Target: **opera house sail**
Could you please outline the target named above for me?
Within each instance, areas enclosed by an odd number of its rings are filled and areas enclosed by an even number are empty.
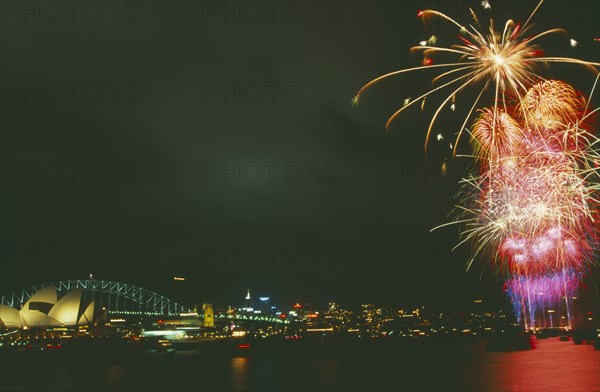
[[[89,302],[84,302],[82,296],[82,290],[78,289],[72,291],[59,298],[57,290],[55,286],[48,286],[38,291],[25,302],[20,310],[4,305],[0,305],[0,326],[4,329],[37,328],[42,328],[58,326],[68,326],[89,325],[93,323],[94,311],[94,301]]]

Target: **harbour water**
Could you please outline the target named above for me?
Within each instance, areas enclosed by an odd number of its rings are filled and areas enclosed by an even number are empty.
[[[182,390],[207,391],[231,390],[236,391],[365,391],[499,391],[600,391],[600,352],[591,345],[576,345],[571,341],[560,341],[557,337],[538,341],[535,350],[489,352],[482,343],[433,344],[429,342],[410,344],[386,344],[381,342],[313,344],[306,342],[285,345],[274,344],[266,345],[254,344],[245,349],[228,349],[218,346],[171,352],[149,351],[132,351],[112,348],[76,350],[69,349],[28,352],[2,352],[0,386],[2,391],[54,390],[59,391],[103,390],[170,391]]]

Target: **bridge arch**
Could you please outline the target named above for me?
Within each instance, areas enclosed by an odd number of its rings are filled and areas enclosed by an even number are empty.
[[[173,315],[192,312],[190,309],[161,295],[137,286],[124,283],[104,280],[88,279],[84,280],[65,280],[37,285],[29,289],[23,289],[1,297],[1,304],[20,309],[26,301],[38,291],[45,287],[55,286],[59,295],[80,288],[86,295],[91,295],[97,304],[106,308],[110,313],[117,314]]]

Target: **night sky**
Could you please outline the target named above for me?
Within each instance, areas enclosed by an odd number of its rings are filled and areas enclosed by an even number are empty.
[[[363,84],[382,73],[419,64],[421,57],[410,55],[409,48],[435,33],[441,46],[457,43],[456,31],[441,21],[424,27],[416,10],[431,7],[468,22],[468,5],[484,16],[480,2],[397,1],[283,2],[272,8],[263,2],[159,1],[84,2],[70,13],[66,8],[51,9],[42,2],[1,1],[1,191],[2,293],[50,281],[88,277],[132,283],[185,303],[237,304],[249,289],[282,305],[297,301],[322,305],[332,300],[352,306],[368,302],[398,306],[424,305],[442,309],[462,309],[480,297],[492,308],[506,305],[501,283],[482,259],[466,272],[469,248],[449,251],[459,240],[457,226],[429,233],[431,228],[449,221],[459,178],[468,172],[468,159],[449,160],[447,177],[440,176],[440,163],[449,158],[451,137],[463,121],[472,91],[457,101],[457,112],[446,110],[433,132],[445,136],[441,142],[434,139],[426,156],[423,147],[429,119],[442,95],[433,98],[422,115],[417,107],[401,116],[386,135],[384,123],[405,99],[427,88],[432,72],[391,79],[363,96],[358,109],[351,106],[351,98]],[[599,60],[600,2],[547,1],[534,17],[538,28],[565,27],[569,34],[541,42],[547,54]],[[491,14],[503,22],[508,16],[523,21],[538,2],[491,2]],[[552,72],[587,93],[592,88],[593,72],[557,65]],[[583,292],[596,298],[597,268]],[[173,276],[185,276],[186,282],[173,282]],[[574,49],[568,44],[571,37],[579,42]],[[469,152],[466,138],[460,151]]]

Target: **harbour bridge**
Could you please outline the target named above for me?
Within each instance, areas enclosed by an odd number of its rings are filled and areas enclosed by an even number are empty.
[[[164,296],[137,286],[124,283],[104,280],[86,279],[79,279],[75,280],[65,280],[36,285],[30,288],[17,291],[7,295],[2,295],[0,304],[19,309],[37,292],[46,287],[54,286],[61,297],[71,291],[77,289],[81,289],[84,302],[92,300],[100,307],[114,315],[168,316],[180,316],[184,314],[195,314],[193,310]],[[236,314],[224,314],[214,315],[215,319],[229,319],[239,321],[248,321],[289,324],[289,320],[283,320],[277,317],[255,314],[236,313]],[[198,317],[203,318],[204,316],[201,312]]]
[[[173,316],[193,312],[190,309],[157,293],[129,284],[104,280],[88,279],[84,280],[66,280],[36,285],[27,289],[23,289],[1,297],[1,304],[19,309],[38,291],[46,287],[55,286],[60,296],[76,289],[82,289],[84,299],[94,300],[96,304],[106,309],[113,314],[167,315]]]

